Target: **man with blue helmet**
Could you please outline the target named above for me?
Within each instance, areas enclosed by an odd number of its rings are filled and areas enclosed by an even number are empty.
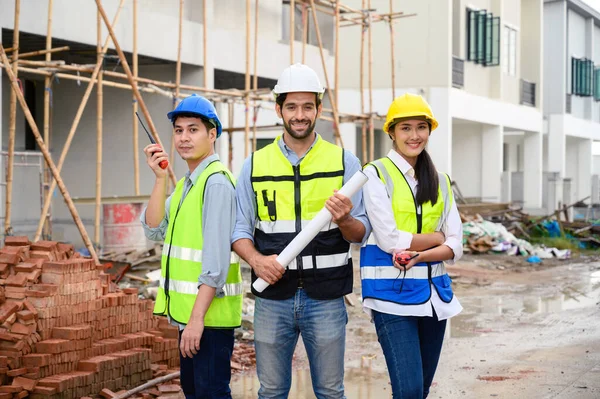
[[[241,325],[242,297],[242,281],[238,257],[231,251],[230,240],[235,223],[236,209],[234,178],[214,150],[214,143],[221,134],[222,126],[213,104],[204,97],[191,95],[180,102],[175,109],[167,114],[172,123],[177,153],[186,161],[189,171],[177,184],[173,193],[167,199],[166,190],[167,172],[159,164],[169,158],[160,146],[151,144],[144,148],[148,164],[156,176],[155,184],[147,207],[141,217],[147,238],[164,242],[161,265],[161,278],[154,310],[155,315],[167,316],[171,323],[179,327],[181,383],[186,398],[231,398],[230,383],[230,361],[234,343],[234,329]]]

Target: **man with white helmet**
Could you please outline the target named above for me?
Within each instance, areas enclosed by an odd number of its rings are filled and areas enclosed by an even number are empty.
[[[298,337],[301,333],[308,357],[314,391],[317,398],[343,398],[346,310],[343,296],[352,291],[353,273],[350,244],[361,242],[369,235],[370,227],[365,211],[361,191],[350,199],[336,192],[361,168],[359,160],[351,153],[324,140],[313,129],[322,109],[321,101],[324,91],[315,72],[306,65],[296,64],[285,69],[273,91],[276,101],[276,113],[283,120],[284,132],[269,145],[255,153],[245,161],[236,186],[237,202],[237,218],[232,240],[234,250],[252,267],[252,282],[259,277],[271,285],[262,292],[252,291],[256,297],[254,322],[257,372],[260,383],[259,398],[287,398],[290,389],[292,358]],[[286,269],[275,260],[277,256],[298,233],[325,206],[332,213],[332,220]]]

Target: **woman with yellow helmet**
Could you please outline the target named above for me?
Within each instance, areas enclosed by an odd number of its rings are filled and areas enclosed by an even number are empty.
[[[452,263],[462,256],[462,224],[453,198],[449,176],[437,172],[426,148],[430,134],[439,126],[429,105],[421,96],[407,93],[395,99],[390,106],[383,129],[393,142],[393,148],[385,157],[367,164],[363,171],[370,178],[364,188],[365,207],[372,226],[372,233],[367,242],[361,249],[360,265],[361,271],[363,306],[374,322],[390,375],[394,398],[427,398],[440,355],[447,321],[463,309],[451,290],[451,281],[446,272],[444,262]]]

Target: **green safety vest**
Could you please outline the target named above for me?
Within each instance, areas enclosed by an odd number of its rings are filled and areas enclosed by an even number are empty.
[[[202,219],[204,192],[208,178],[217,173],[223,173],[234,184],[234,177],[220,161],[212,161],[200,175],[196,184],[192,186],[180,206],[185,179],[181,179],[177,184],[170,203],[170,218],[162,254],[160,283],[154,309],[156,315],[167,315],[177,323],[188,324],[196,299],[198,290],[198,278],[202,272],[202,256],[203,242]],[[241,325],[242,301],[242,280],[238,256],[231,252],[231,262],[225,284],[223,297],[213,299],[204,319],[205,327],[235,328]]]
[[[344,150],[318,137],[315,143],[298,165],[293,166],[282,152],[278,142],[283,138],[278,137],[269,145],[253,154],[251,179],[252,187],[256,197],[257,219],[254,236],[254,244],[258,251],[265,255],[279,254],[292,240],[316,215],[325,206],[325,202],[334,194],[333,190],[342,188],[344,173]],[[293,296],[299,286],[303,286],[307,294],[313,299],[326,299],[337,298],[352,291],[352,265],[349,253],[349,243],[344,239],[338,226],[332,222],[324,227],[295,260],[290,263],[284,276],[275,284],[270,286],[261,293],[253,291],[257,296],[273,299],[285,299]],[[253,274],[253,280],[257,277]]]

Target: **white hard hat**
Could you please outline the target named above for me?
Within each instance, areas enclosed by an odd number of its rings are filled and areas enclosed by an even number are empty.
[[[296,63],[286,68],[282,73],[278,81],[273,90],[273,94],[276,100],[278,95],[283,93],[298,92],[311,92],[318,93],[321,100],[323,96],[324,90],[315,71],[306,65],[300,63]]]

